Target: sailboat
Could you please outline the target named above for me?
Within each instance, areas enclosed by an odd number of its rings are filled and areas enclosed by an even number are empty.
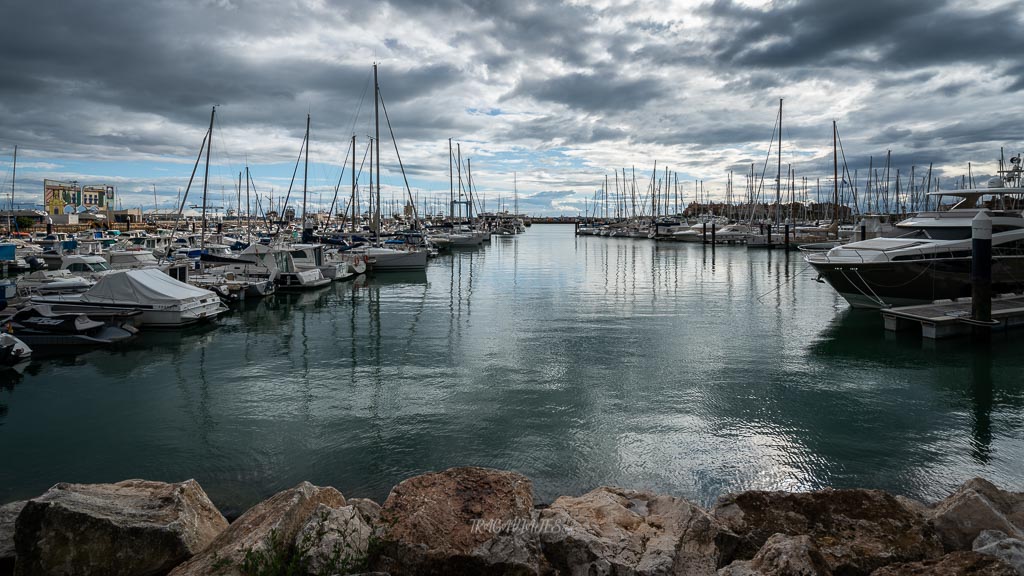
[[[376,192],[375,212],[371,217],[375,238],[374,246],[363,247],[352,249],[352,253],[363,255],[373,271],[378,272],[396,271],[425,270],[429,251],[406,245],[406,249],[401,249],[384,247],[380,242],[381,212],[380,189],[380,134],[379,111],[381,103],[377,73],[377,65],[373,64],[375,130]]]

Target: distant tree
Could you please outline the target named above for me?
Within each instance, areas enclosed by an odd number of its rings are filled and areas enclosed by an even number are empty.
[[[20,216],[15,219],[17,230],[26,230],[31,228],[35,224],[35,220],[29,217]]]

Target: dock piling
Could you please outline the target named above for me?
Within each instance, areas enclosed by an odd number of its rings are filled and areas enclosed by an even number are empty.
[[[992,238],[992,221],[986,211],[981,210],[972,221],[972,262],[971,273],[972,295],[972,319],[981,322],[990,322],[992,309],[991,290]]]

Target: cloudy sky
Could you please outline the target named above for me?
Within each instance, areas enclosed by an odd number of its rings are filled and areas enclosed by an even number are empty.
[[[688,202],[698,179],[713,196],[721,196],[731,170],[740,189],[753,162],[760,175],[772,138],[780,98],[785,99],[782,162],[810,181],[831,178],[832,120],[837,121],[848,165],[864,179],[870,156],[877,167],[891,149],[893,171],[926,170],[930,163],[947,188],[971,166],[976,179],[993,173],[1002,146],[1015,155],[1024,145],[1018,123],[1024,108],[1024,14],[1015,0],[760,0],[554,2],[462,0],[90,0],[14,0],[4,5],[0,36],[0,184],[9,203],[12,151],[18,145],[16,203],[42,204],[42,178],[117,185],[123,206],[150,208],[172,206],[187,183],[214,105],[218,105],[212,150],[211,204],[234,205],[234,180],[247,163],[260,194],[285,194],[301,147],[307,113],[311,114],[310,201],[329,204],[339,180],[348,195],[349,172],[341,173],[353,133],[360,162],[373,129],[371,65],[378,62],[382,94],[410,184],[420,202],[448,201],[448,138],[459,143],[489,210],[512,201],[513,174],[517,174],[521,212],[575,214],[616,169],[636,169],[638,186],[646,187],[654,162],[675,172]],[[381,142],[385,198],[404,186],[389,137]]]

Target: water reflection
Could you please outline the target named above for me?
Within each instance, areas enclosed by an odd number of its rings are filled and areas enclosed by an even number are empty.
[[[606,484],[653,488],[710,503],[720,492],[748,488],[878,487],[925,498],[981,473],[1011,487],[1019,480],[1024,396],[1011,340],[994,339],[989,357],[942,343],[928,350],[917,337],[886,338],[877,315],[852,312],[828,287],[814,282],[797,255],[737,247],[655,243],[647,240],[573,237],[572,227],[536,226],[523,236],[435,258],[421,274],[381,274],[312,291],[243,302],[214,327],[148,335],[122,350],[93,352],[81,358],[35,364],[16,389],[0,392],[9,409],[0,422],[0,451],[12,465],[0,470],[0,501],[28,496],[60,480],[197,477],[218,504],[237,509],[301,480],[337,486],[348,496],[383,498],[395,483],[413,474],[466,463],[512,469],[530,475],[541,500]]]

